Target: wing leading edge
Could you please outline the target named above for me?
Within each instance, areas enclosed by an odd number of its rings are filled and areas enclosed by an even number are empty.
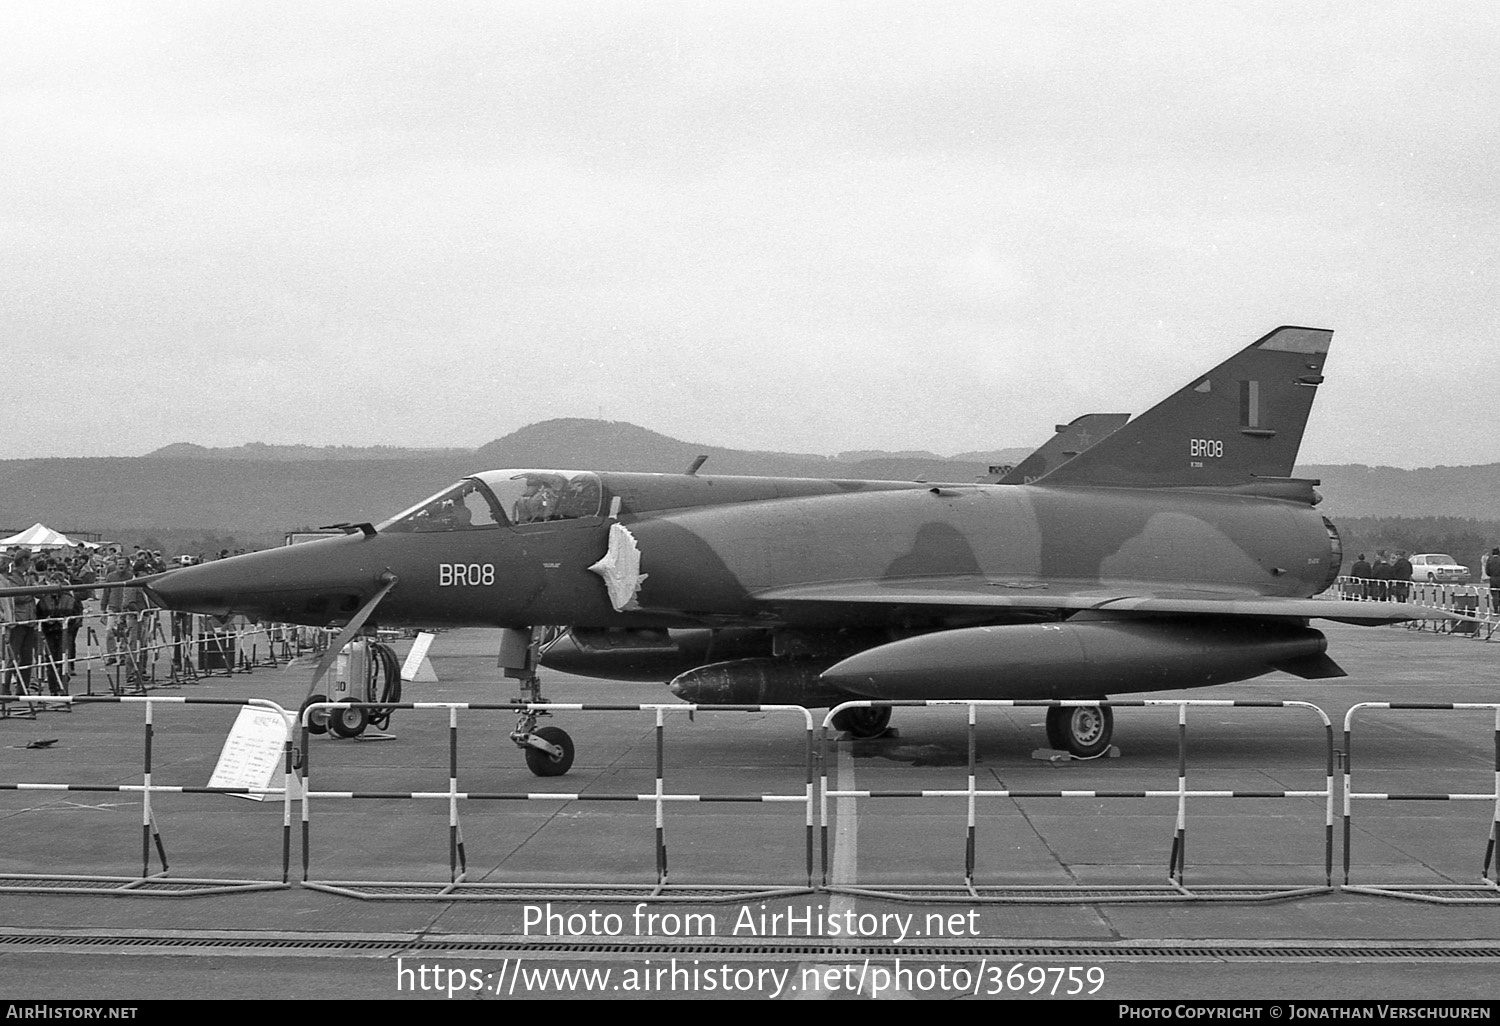
[[[758,601],[776,605],[800,603],[846,603],[897,606],[936,606],[977,610],[1058,611],[1134,614],[1144,613],[1269,619],[1274,618],[1322,619],[1357,625],[1381,625],[1417,620],[1450,620],[1459,618],[1446,610],[1398,602],[1346,602],[1332,599],[1294,598],[1198,592],[1153,592],[1148,589],[1109,590],[1092,583],[1043,582],[1020,580],[995,580],[971,577],[910,579],[897,582],[842,582],[771,589],[755,594]]]

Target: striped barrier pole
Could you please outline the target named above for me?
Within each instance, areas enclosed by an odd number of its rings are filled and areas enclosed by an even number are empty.
[[[814,813],[815,759],[813,740],[813,720],[810,714],[806,718],[804,729],[806,734],[804,738],[806,771],[805,782],[805,876],[807,888],[812,888],[814,868],[813,861],[815,823]]]
[[[1352,727],[1351,708],[1345,718],[1343,732],[1343,842],[1342,848],[1343,868],[1343,885],[1348,886],[1350,882],[1351,863],[1352,807]]]
[[[1500,704],[1497,704],[1495,711],[1494,744],[1495,750],[1495,782],[1496,804],[1491,823],[1481,875],[1492,882],[1500,882],[1495,878],[1491,878],[1489,874],[1495,850],[1497,833],[1500,829]],[[1497,868],[1497,878],[1500,878],[1500,868]]]
[[[968,785],[967,808],[967,829],[965,859],[965,878],[966,886],[972,889],[976,866],[977,810],[976,792],[977,788],[977,709],[971,705],[967,711],[967,779]]]
[[[292,795],[295,770],[295,751],[293,741],[293,731],[289,722],[284,746],[283,769],[283,833],[282,856],[282,883],[287,885],[290,881],[291,842],[292,826]]]
[[[151,810],[151,794],[153,722],[153,703],[147,699],[145,706],[143,796],[142,821],[142,864],[141,877],[149,877],[149,860],[151,836],[155,825]],[[158,832],[157,840],[164,873],[168,867]]]
[[[458,883],[461,879],[459,866],[462,855],[462,847],[459,831],[458,802],[458,708],[449,708],[449,829],[450,851],[450,883]],[[466,877],[466,858],[464,862],[463,872]]]
[[[301,882],[306,885],[310,878],[310,814],[312,787],[310,776],[310,758],[311,754],[309,709],[304,708],[300,714],[301,757],[300,761],[301,787],[300,812],[301,830],[302,869]]]
[[[655,715],[656,769],[655,790],[655,837],[658,886],[666,886],[668,871],[664,832],[664,720],[662,709],[656,708]]]
[[[1172,850],[1169,862],[1168,878],[1180,887],[1184,885],[1186,837],[1186,800],[1187,790],[1186,767],[1186,719],[1187,707],[1181,704],[1178,708],[1178,792],[1177,815]]]

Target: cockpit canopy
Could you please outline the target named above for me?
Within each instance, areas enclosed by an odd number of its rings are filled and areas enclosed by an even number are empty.
[[[377,526],[381,533],[432,532],[484,529],[599,517],[604,496],[598,476],[587,471],[501,470],[478,474],[463,480]]]

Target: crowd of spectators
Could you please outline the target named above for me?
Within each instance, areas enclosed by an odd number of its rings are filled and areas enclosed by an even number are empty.
[[[104,615],[104,641],[107,665],[120,665],[140,673],[145,641],[141,615],[150,605],[143,589],[109,585],[169,570],[169,563],[160,550],[114,544],[101,546],[78,546],[32,551],[24,547],[12,547],[0,552],[0,588],[46,585],[101,585],[97,589],[0,598],[0,693],[16,691],[67,694],[75,666],[78,634],[89,602],[97,600],[97,610]],[[226,558],[232,554],[227,549],[210,558]]]
[[[1393,555],[1382,549],[1377,551],[1376,560],[1371,564],[1361,552],[1350,569],[1349,576],[1354,579],[1355,592],[1350,597],[1367,600],[1406,602],[1409,595],[1412,579],[1413,568],[1406,552],[1398,549]]]
[[[1407,602],[1411,595],[1413,567],[1406,551],[1398,550],[1390,553],[1383,549],[1377,551],[1375,560],[1371,562],[1362,552],[1348,570],[1348,580],[1342,588],[1342,598],[1355,600]],[[1500,615],[1500,547],[1494,547],[1479,557],[1478,588],[1481,597],[1487,595],[1490,615]]]

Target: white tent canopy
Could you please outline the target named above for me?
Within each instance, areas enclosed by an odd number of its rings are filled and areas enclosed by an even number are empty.
[[[86,542],[76,542],[38,522],[24,531],[6,538],[0,539],[0,549],[19,546],[28,548],[32,551],[81,545],[95,547]]]

